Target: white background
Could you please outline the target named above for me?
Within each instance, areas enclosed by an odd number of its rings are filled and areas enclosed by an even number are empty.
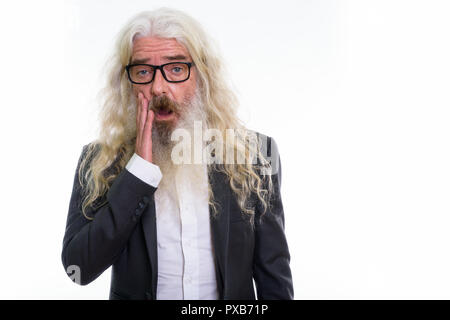
[[[200,22],[220,46],[242,106],[241,115],[250,128],[274,137],[279,145],[283,170],[282,190],[296,299],[450,299],[450,293],[450,152],[449,148],[450,128],[450,43],[450,5],[448,1],[333,1],[329,0],[311,1],[87,1],[2,1],[0,11],[1,67],[0,72],[2,157],[0,244],[0,299],[108,299],[110,270],[88,286],[77,286],[66,276],[60,258],[65,225],[75,169],[82,146],[95,138],[97,119],[96,95],[103,82],[102,68],[110,53],[117,32],[130,17],[140,11],[166,6],[184,10]]]

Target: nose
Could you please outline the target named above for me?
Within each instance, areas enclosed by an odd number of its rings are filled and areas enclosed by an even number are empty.
[[[167,88],[166,89],[167,84],[162,74],[161,70],[156,70],[156,72],[153,80],[151,83],[151,94],[154,96],[158,96],[168,93],[166,92]]]

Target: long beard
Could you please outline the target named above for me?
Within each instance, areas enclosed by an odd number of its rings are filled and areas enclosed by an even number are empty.
[[[179,116],[175,126],[163,124],[157,124],[152,127],[152,138],[153,162],[160,167],[163,177],[158,187],[158,193],[164,193],[170,195],[178,199],[178,194],[177,190],[184,186],[192,185],[194,187],[204,183],[205,173],[205,167],[200,164],[176,164],[172,159],[172,153],[173,147],[179,142],[170,140],[172,133],[177,129],[184,129],[194,138],[194,122],[201,122],[203,131],[207,128],[205,106],[197,89],[194,96],[187,102],[183,103]],[[191,139],[192,143],[194,139]]]

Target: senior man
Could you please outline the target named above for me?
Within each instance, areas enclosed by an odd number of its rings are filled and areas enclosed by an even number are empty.
[[[237,100],[225,82],[222,60],[197,21],[180,11],[164,8],[139,14],[131,19],[119,34],[114,53],[108,63],[110,69],[102,106],[99,138],[83,147],[76,171],[63,242],[62,261],[69,276],[78,284],[87,285],[112,265],[110,299],[293,299],[292,277],[289,264],[290,256],[284,230],[284,213],[280,194],[281,170],[276,144],[273,139],[246,129],[236,116]]]

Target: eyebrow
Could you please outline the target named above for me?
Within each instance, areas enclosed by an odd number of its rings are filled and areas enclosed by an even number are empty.
[[[177,54],[179,55],[171,56],[164,56],[163,59],[171,61],[180,60],[187,60],[187,57],[181,54]],[[146,58],[142,59],[133,59],[131,62],[131,64],[144,64],[150,61],[150,59]]]
[[[177,60],[187,60],[187,59],[184,55],[180,54],[173,56],[166,56],[162,58],[168,60],[170,61]]]
[[[133,59],[131,62],[131,64],[141,64],[146,63],[150,60],[148,59]]]

